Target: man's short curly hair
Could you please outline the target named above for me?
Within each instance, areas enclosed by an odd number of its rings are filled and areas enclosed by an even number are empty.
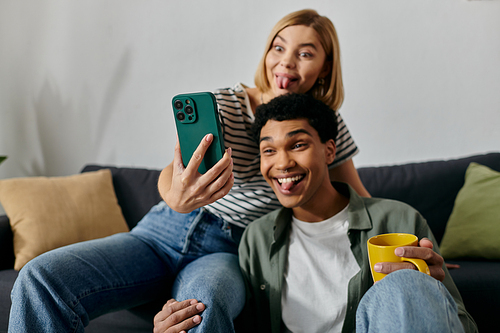
[[[280,121],[300,119],[307,119],[310,125],[317,131],[322,143],[324,143],[330,139],[336,140],[338,132],[337,116],[333,110],[325,104],[308,94],[303,94],[289,93],[275,98],[269,102],[261,105],[256,108],[255,116],[255,120],[252,126],[252,133],[255,141],[259,144],[262,127],[270,120]]]

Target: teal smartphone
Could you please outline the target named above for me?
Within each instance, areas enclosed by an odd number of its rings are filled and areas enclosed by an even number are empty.
[[[214,135],[214,140],[209,147],[198,169],[199,173],[204,173],[215,165],[223,156],[225,149],[223,134],[219,118],[218,109],[215,97],[211,92],[198,92],[194,93],[185,93],[174,96],[172,100],[172,105],[184,167],[186,167],[190,160],[192,155],[200,143],[204,136],[210,133]]]

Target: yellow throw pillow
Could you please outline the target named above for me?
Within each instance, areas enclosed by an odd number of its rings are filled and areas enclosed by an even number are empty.
[[[82,241],[105,237],[116,233],[130,231],[123,216],[113,188],[111,171],[107,169],[63,177],[39,177],[17,178],[0,180],[0,200],[10,221],[14,239],[15,269],[20,270],[28,261],[45,252],[59,247]]]
[[[463,258],[467,257],[472,258],[500,259],[500,173],[485,166],[475,163],[471,163],[466,172],[464,185],[457,195],[453,210],[450,216],[440,247],[441,253],[445,259]]]

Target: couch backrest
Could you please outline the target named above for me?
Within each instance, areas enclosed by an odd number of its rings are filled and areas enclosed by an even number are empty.
[[[443,236],[448,219],[452,211],[455,199],[464,182],[465,171],[472,161],[489,167],[500,172],[500,153],[490,153],[488,154],[472,156],[453,160],[424,162],[390,166],[358,168],[358,172],[363,183],[372,196],[377,197],[393,199],[405,202],[419,211],[426,219],[439,244]]]
[[[407,203],[419,211],[426,219],[439,243],[442,239],[448,219],[451,213],[457,193],[464,184],[465,171],[471,162],[478,162],[500,172],[500,152],[471,156],[459,159],[412,163],[401,165],[359,168],[358,171],[363,183],[372,196],[397,200]],[[110,169],[113,175],[113,182],[118,200],[125,218],[130,228],[134,227],[137,223],[149,210],[153,206],[161,200],[157,187],[157,181],[161,170],[133,168],[119,168],[111,166],[97,165],[86,165],[82,172],[93,171],[104,168]]]
[[[365,186],[372,196],[393,199],[405,202],[417,209],[427,220],[436,238],[440,242],[444,233],[447,222],[453,208],[455,197],[464,183],[465,172],[470,162],[478,162],[500,172],[500,153],[490,153],[458,159],[443,161],[435,161],[389,166],[359,168],[358,171]],[[110,169],[113,175],[113,183],[119,204],[129,227],[133,228],[150,209],[161,200],[157,187],[157,181],[161,170],[133,168],[128,168],[100,165],[86,165],[82,172],[94,171],[105,168]],[[12,240],[12,234],[7,216],[0,216],[0,248],[2,255],[0,259],[0,269],[12,268],[14,260]]]

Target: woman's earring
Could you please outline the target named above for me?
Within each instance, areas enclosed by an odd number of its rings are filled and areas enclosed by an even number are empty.
[[[323,78],[319,78],[318,80],[318,84],[322,86],[323,85],[325,84],[325,79]]]

